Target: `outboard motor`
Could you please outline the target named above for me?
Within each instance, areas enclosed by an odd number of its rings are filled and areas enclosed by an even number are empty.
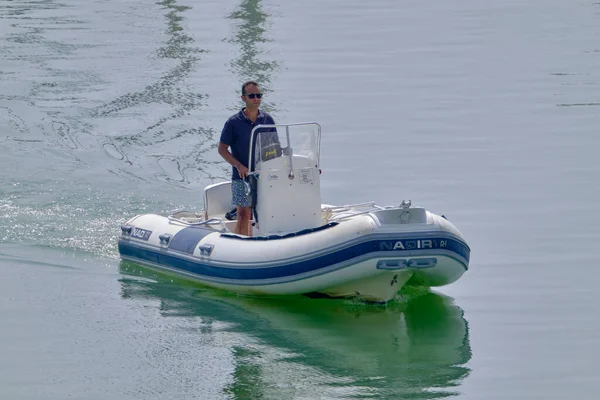
[[[320,174],[319,163],[321,126],[316,123],[300,123],[287,125],[259,125],[253,129],[254,153],[250,155],[252,168],[251,175],[253,181],[254,215],[258,234],[265,235],[287,233],[315,227],[322,225],[321,213]]]

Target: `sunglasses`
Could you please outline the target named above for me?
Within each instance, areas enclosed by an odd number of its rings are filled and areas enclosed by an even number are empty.
[[[261,99],[263,95],[262,93],[252,93],[244,95],[251,99],[254,99],[255,97],[259,99]]]

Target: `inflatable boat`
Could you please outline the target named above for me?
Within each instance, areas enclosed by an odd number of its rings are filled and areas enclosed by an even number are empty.
[[[122,225],[118,246],[121,258],[193,279],[206,285],[234,292],[261,295],[285,295],[300,294],[323,297],[355,297],[366,301],[388,302],[404,284],[431,287],[448,285],[461,277],[468,268],[470,248],[457,228],[444,217],[412,205],[410,201],[402,201],[398,206],[378,206],[372,202],[337,206],[322,203],[320,191],[320,151],[321,129],[319,124],[313,122],[281,125],[260,125],[254,128],[250,148],[250,180],[245,184],[253,199],[252,235],[233,234],[236,222],[231,201],[231,182],[222,182],[209,185],[204,190],[204,209],[200,211],[179,211],[167,216],[151,214],[135,216]]]

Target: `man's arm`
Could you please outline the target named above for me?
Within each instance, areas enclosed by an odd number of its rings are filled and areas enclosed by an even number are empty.
[[[239,174],[242,179],[248,175],[248,168],[246,167],[233,156],[229,150],[229,145],[222,142],[219,142],[218,148],[218,152],[226,161],[237,169]]]

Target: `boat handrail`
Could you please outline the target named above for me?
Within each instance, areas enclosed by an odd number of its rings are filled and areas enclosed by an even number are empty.
[[[327,220],[330,221],[340,221],[351,218],[355,217],[355,216],[367,214],[371,213],[371,212],[379,210],[378,208],[373,208],[371,209],[359,212],[349,213],[339,213],[343,215],[333,215]]]
[[[171,215],[167,217],[169,221],[169,222],[173,222],[182,224],[188,226],[196,226],[217,225],[221,225],[225,230],[226,228],[222,218],[211,218],[205,221],[193,222],[187,221],[183,219],[177,218]]]
[[[359,203],[347,205],[335,206],[326,206],[325,209],[329,209],[333,211],[335,211],[343,209],[349,209],[363,207],[370,207],[381,208],[381,207],[376,205],[374,201],[370,201],[370,202]]]
[[[329,221],[339,221],[351,218],[360,215],[368,214],[372,212],[381,210],[386,208],[377,205],[372,201],[370,202],[360,203],[349,205],[337,206],[325,207],[323,211],[332,213],[327,219]],[[361,208],[368,207],[367,209],[359,211],[357,209]]]

